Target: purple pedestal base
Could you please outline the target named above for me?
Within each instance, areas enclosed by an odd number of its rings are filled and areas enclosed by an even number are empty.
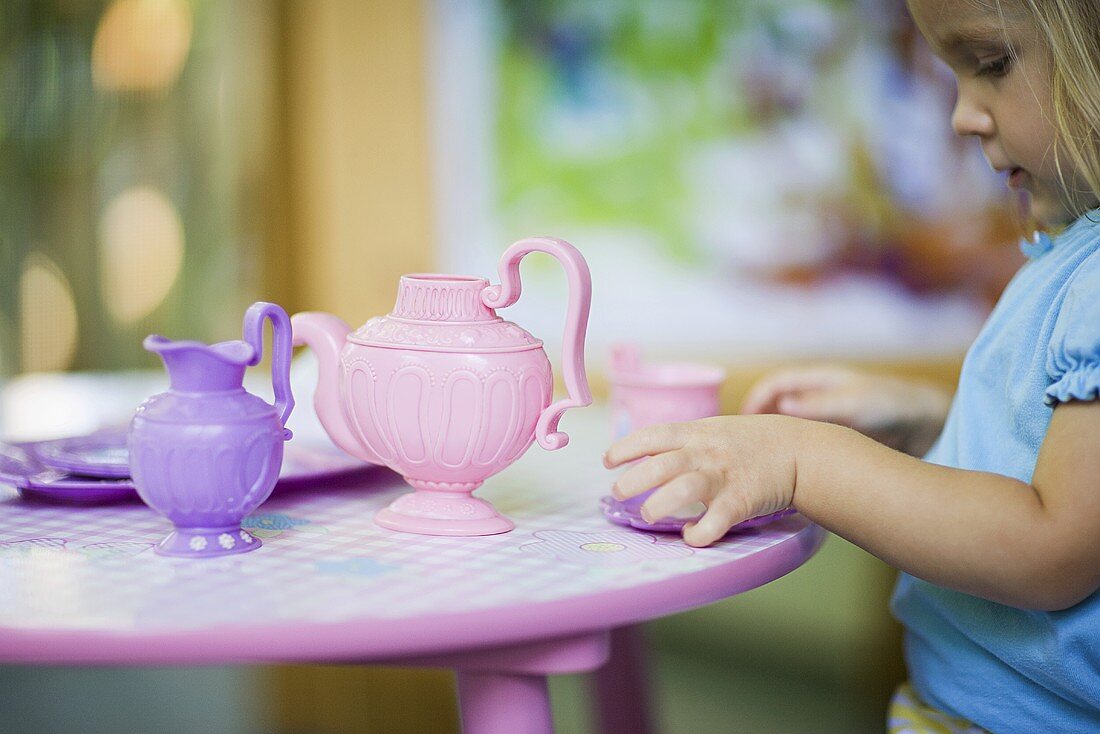
[[[159,543],[155,548],[155,552],[160,555],[191,558],[214,557],[243,553],[255,550],[262,545],[261,540],[237,525],[219,528],[177,528]]]

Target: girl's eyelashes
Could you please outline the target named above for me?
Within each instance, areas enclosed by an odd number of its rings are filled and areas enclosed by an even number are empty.
[[[979,76],[997,78],[1006,76],[1010,70],[1012,61],[1010,55],[1003,55],[988,61],[979,62],[976,74]]]

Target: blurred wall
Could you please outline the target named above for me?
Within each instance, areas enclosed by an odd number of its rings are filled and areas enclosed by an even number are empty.
[[[353,327],[391,310],[401,274],[433,270],[433,230],[430,155],[426,84],[425,3],[402,0],[315,0],[296,2],[283,2],[285,111],[288,185],[289,241],[283,287],[291,310],[324,310],[340,315]],[[399,671],[351,666],[284,666],[268,669],[266,696],[278,732],[406,732],[458,730],[451,675],[438,671]]]
[[[72,668],[35,666],[0,666],[0,730],[8,734],[131,734],[192,734],[196,732],[216,732],[220,734],[255,734],[269,728],[263,709],[262,680],[246,669],[221,667],[185,668],[112,668],[94,667]]]
[[[399,0],[313,0],[285,3],[285,73],[290,180],[291,248],[288,265],[294,307],[333,311],[355,326],[391,310],[400,274],[432,269],[431,243],[434,236],[430,199],[428,127],[425,84],[424,3]]]

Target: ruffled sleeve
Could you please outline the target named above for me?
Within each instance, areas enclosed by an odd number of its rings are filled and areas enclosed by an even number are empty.
[[[1051,382],[1045,393],[1045,402],[1050,405],[1071,400],[1095,400],[1100,394],[1100,253],[1095,253],[1082,264],[1070,283],[1053,328],[1047,358],[1046,369]]]

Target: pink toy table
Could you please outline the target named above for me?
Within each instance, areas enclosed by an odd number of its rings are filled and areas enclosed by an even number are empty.
[[[59,664],[121,664],[132,665],[327,662],[413,665],[455,668],[465,732],[552,732],[546,675],[596,670],[604,729],[644,732],[644,703],[628,646],[619,647],[632,625],[715,601],[772,581],[803,564],[821,544],[824,531],[797,515],[728,538],[710,549],[690,549],[678,537],[649,534],[608,524],[598,509],[610,477],[598,461],[606,433],[606,413],[591,409],[562,427],[574,436],[570,447],[550,454],[533,447],[521,461],[488,482],[480,492],[516,523],[516,530],[502,535],[466,538],[416,536],[384,530],[371,521],[374,513],[408,488],[399,477],[379,468],[321,486],[279,490],[243,524],[265,541],[256,553],[201,560],[160,557],[152,549],[169,529],[167,522],[139,503],[84,508],[35,504],[19,499],[15,491],[0,486],[0,661]]]

